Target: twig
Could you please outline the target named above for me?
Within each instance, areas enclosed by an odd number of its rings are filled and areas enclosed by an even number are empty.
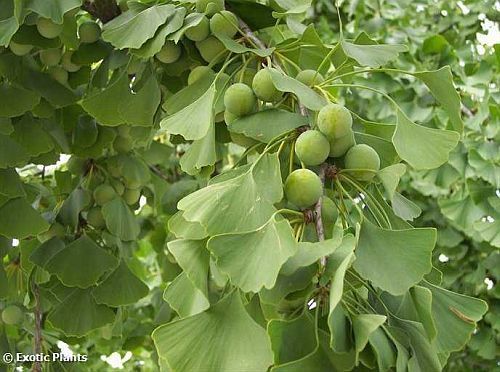
[[[42,351],[42,313],[40,299],[39,288],[37,284],[33,284],[33,292],[35,299],[35,305],[34,314],[35,318],[34,339],[34,351],[36,355],[40,354]],[[33,372],[42,372],[41,361],[38,360],[34,362],[32,369]]]
[[[315,225],[318,238],[319,242],[325,240],[324,228],[322,219],[322,215],[321,211],[322,207],[322,196],[315,205],[314,209],[315,213]],[[325,163],[321,165],[319,172],[319,177],[322,184],[322,188],[324,188],[325,181],[326,169],[328,168],[328,164]],[[323,267],[326,263],[326,257],[321,257],[321,263]]]
[[[81,8],[86,11],[94,17],[100,20],[105,23],[120,15],[122,11],[115,0],[84,0]]]

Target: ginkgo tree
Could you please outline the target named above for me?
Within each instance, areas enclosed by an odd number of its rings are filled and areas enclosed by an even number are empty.
[[[395,68],[392,63],[408,48],[404,45],[379,43],[364,32],[347,39],[341,26],[337,44],[325,44],[305,16],[310,0],[255,2],[242,0],[150,1],[117,2],[110,0],[5,1],[0,11],[0,244],[1,353],[19,351],[26,354],[55,352],[59,339],[90,358],[85,368],[102,369],[101,354],[131,350],[145,370],[186,371],[345,371],[356,369],[410,371],[441,371],[451,353],[463,348],[487,309],[486,302],[441,288],[442,273],[431,265],[437,234],[435,228],[411,226],[415,204],[398,192],[398,184],[409,166],[414,170],[432,170],[444,164],[461,139],[463,127],[460,104],[449,67],[420,71]],[[447,115],[445,128],[435,128],[412,121],[403,106],[389,92],[356,82],[355,77],[370,71],[417,79]],[[386,100],[396,119],[393,123],[369,121],[364,112],[345,103],[352,92],[372,92]],[[33,370],[59,368],[34,362]]]

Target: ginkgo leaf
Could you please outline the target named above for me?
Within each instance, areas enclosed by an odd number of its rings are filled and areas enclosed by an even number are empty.
[[[131,48],[140,48],[146,41],[154,36],[156,31],[160,25],[164,24],[168,17],[172,15],[176,8],[171,4],[165,5],[154,5],[150,7],[143,6],[141,7],[135,7],[106,23],[103,29],[102,38],[110,43],[118,49]]]
[[[152,337],[160,357],[166,360],[171,369],[182,371],[214,371],[223,372],[246,371],[266,371],[273,361],[271,346],[266,331],[257,324],[246,312],[238,292],[234,291],[205,312],[160,326],[153,332]],[[205,340],[211,340],[208,344]]]
[[[206,291],[204,292],[195,286],[192,281],[188,278],[185,272],[182,272],[168,285],[164,292],[163,297],[165,301],[169,304],[172,309],[174,309],[181,318],[189,317],[200,313],[206,310],[210,307],[210,303],[207,297]]]
[[[361,352],[367,344],[371,334],[386,321],[387,317],[382,315],[376,314],[356,314],[351,316],[352,324],[355,340],[355,347],[357,352]]]
[[[436,230],[432,228],[424,228],[401,230],[388,230],[380,228],[367,220],[363,221],[360,232],[358,246],[356,250],[356,259],[353,266],[363,277],[369,280],[378,287],[395,295],[403,294],[412,286],[421,281],[425,274],[431,271],[432,267],[431,257],[436,240]]]
[[[0,101],[2,104],[0,107],[0,116],[7,117],[14,117],[19,116],[32,109],[39,103],[40,97],[37,93],[5,82],[0,85]]]
[[[202,139],[195,140],[187,150],[180,160],[180,165],[183,171],[191,175],[197,174],[204,167],[214,165],[219,157],[215,136],[215,125],[212,120],[208,129],[208,131]]]
[[[213,183],[183,198],[178,204],[178,208],[183,211],[183,217],[187,220],[201,223],[210,236],[227,232],[248,231],[259,227],[266,223],[275,211],[273,204],[281,200],[283,191],[278,159],[275,154],[263,156],[250,167],[246,167],[243,173],[237,170],[223,174],[224,180],[219,182]],[[234,178],[229,177],[234,174]]]
[[[475,222],[473,226],[474,228],[484,240],[489,242],[493,246],[500,248],[500,220],[496,219],[496,220],[492,222],[488,221],[479,221]]]
[[[275,284],[279,271],[286,260],[294,254],[297,248],[290,225],[286,219],[278,221],[273,217],[265,224],[256,230],[242,233],[231,233],[213,236],[208,242],[207,247],[216,258],[216,265],[220,270],[228,275],[232,283],[246,292],[257,292],[263,287],[272,288]]]
[[[64,285],[72,287],[87,288],[96,284],[100,277],[107,271],[111,270],[117,266],[117,259],[109,253],[100,247],[91,239],[84,234],[83,236],[72,242],[63,249],[58,251],[43,267],[51,274],[55,274]]]
[[[386,64],[390,61],[396,59],[399,53],[407,51],[408,49],[405,45],[393,44],[395,45],[383,44],[355,44],[342,40],[340,45],[347,56],[354,59],[362,66],[367,66],[376,68]]]
[[[142,282],[139,278],[132,273],[125,261],[122,260],[116,269],[101,283],[92,291],[92,295],[98,304],[104,304],[112,307],[116,307],[124,305],[132,304],[136,302],[147,295],[149,291],[148,286]]]
[[[136,239],[140,231],[140,228],[136,219],[129,207],[122,198],[117,197],[102,206],[102,213],[109,231],[120,239],[127,241],[131,241]]]
[[[63,24],[63,17],[66,12],[72,9],[76,8],[80,6],[83,0],[54,0],[50,1],[38,0],[27,0],[25,4],[25,8],[29,9],[37,13],[44,18],[48,18],[58,24]]]
[[[0,135],[0,168],[6,168],[25,165],[28,160],[30,156],[25,148],[8,136],[4,135]]]
[[[377,176],[381,181],[385,189],[387,195],[390,200],[392,200],[395,191],[399,183],[401,177],[405,174],[406,170],[406,165],[399,163],[398,164],[394,164],[384,168],[377,172]]]
[[[179,211],[169,219],[168,223],[168,227],[169,231],[173,233],[177,238],[181,239],[192,239],[197,240],[206,238],[208,235],[207,233],[201,224],[197,222],[188,221],[184,219],[182,211]]]
[[[80,212],[89,206],[91,201],[91,196],[88,190],[85,190],[81,188],[75,188],[64,201],[60,209],[59,210],[58,217],[60,221],[74,228],[78,226]]]
[[[9,200],[0,206],[0,234],[9,238],[22,239],[45,232],[50,226],[33,207],[23,198],[14,198]]]
[[[80,337],[85,335],[91,331],[113,322],[115,318],[115,314],[112,309],[104,305],[97,304],[93,298],[91,293],[91,289],[84,289],[74,288],[69,293],[49,314],[47,319],[55,328],[60,329],[65,335]]]
[[[61,251],[66,248],[64,241],[57,237],[54,237],[40,244],[30,255],[29,260],[38,266],[45,267],[50,260]]]
[[[448,160],[450,151],[456,146],[459,140],[460,136],[457,132],[431,128],[425,127],[414,123],[398,108],[397,113],[398,120],[396,130],[392,139],[394,145],[399,156],[417,170],[437,168]]]
[[[11,168],[5,169],[0,169],[0,194],[10,198],[20,197],[24,197],[26,194],[23,188],[22,183],[18,174],[15,169]]]

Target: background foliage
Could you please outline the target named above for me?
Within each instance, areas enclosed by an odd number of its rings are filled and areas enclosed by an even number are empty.
[[[0,257],[0,308],[16,305],[24,311],[18,324],[0,323],[0,352],[36,352],[36,337],[41,331],[43,351],[58,351],[62,339],[76,353],[90,355],[87,364],[49,364],[46,369],[102,370],[110,367],[103,356],[118,352],[127,370],[182,370],[244,368],[245,359],[254,370],[310,370],[316,368],[347,370],[357,361],[356,370],[386,369],[433,371],[445,366],[450,370],[494,370],[498,364],[499,314],[499,148],[498,76],[500,49],[481,45],[475,36],[486,22],[498,22],[498,5],[491,1],[344,1],[339,8],[343,37],[336,9],[330,0],[252,2],[234,0],[226,3],[267,44],[275,47],[281,66],[290,78],[276,70],[272,83],[288,95],[274,107],[232,122],[224,116],[223,92],[231,79],[250,81],[239,68],[260,69],[272,51],[246,38],[217,35],[222,48],[244,58],[229,63],[225,54],[211,57],[210,67],[227,72],[188,84],[190,69],[208,62],[200,47],[185,36],[186,29],[202,22],[193,2],[143,1],[117,4],[102,1],[102,8],[74,0],[20,2],[0,0],[0,73]],[[327,227],[327,244],[319,242],[313,223],[305,223],[296,215],[276,218],[274,204],[281,201],[282,183],[294,165],[289,159],[295,134],[289,136],[277,154],[276,136],[310,123],[298,114],[300,102],[314,113],[326,102],[318,93],[342,103],[355,114],[356,141],[372,145],[383,159],[379,185],[363,186],[362,193],[373,197],[365,203],[363,228],[353,203],[341,200],[346,210]],[[293,80],[298,69],[312,68],[332,78],[345,74],[339,85],[310,89]],[[107,22],[98,41],[86,44],[78,36],[78,27],[96,16]],[[182,44],[181,58],[167,65],[154,58],[166,41]],[[379,254],[388,245],[372,243],[386,239],[396,245],[406,244],[420,253],[414,257]],[[57,38],[42,37],[36,27],[39,16],[63,25]],[[409,130],[412,122],[440,131],[401,134],[399,145],[392,135],[396,121]],[[382,205],[397,230],[382,230],[369,212],[380,210],[375,204]],[[433,242],[432,230],[425,227],[437,227],[437,243],[432,254],[435,269],[423,279]],[[463,103],[457,108],[448,74],[447,64]],[[454,150],[453,134],[462,124],[459,112],[464,119],[462,140]],[[376,92],[348,85],[363,85],[389,94],[401,109]],[[345,180],[346,196],[361,196],[355,184]],[[253,255],[237,256],[230,254],[239,244],[249,248]],[[487,301],[489,313],[482,302],[441,290],[438,286]],[[12,44],[34,46],[25,54],[13,51]],[[278,254],[268,255],[267,246],[283,246]],[[329,256],[327,268],[316,263],[321,256]],[[367,242],[381,251],[371,256]],[[113,186],[113,190],[98,189],[105,182]],[[420,76],[416,71],[442,71]],[[384,49],[369,49],[377,41]],[[400,158],[410,165],[406,174]],[[303,239],[297,249],[294,238]],[[438,155],[427,153],[436,146]]]

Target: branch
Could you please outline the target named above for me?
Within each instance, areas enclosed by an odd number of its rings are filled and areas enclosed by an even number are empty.
[[[42,352],[42,311],[41,307],[39,289],[38,285],[34,284],[32,288],[35,300],[35,305],[34,314],[35,318],[34,339],[34,353],[37,355]],[[38,360],[34,362],[32,369],[33,372],[41,372],[42,370],[41,361]]]
[[[321,211],[322,207],[322,196],[315,205],[314,209],[315,213],[315,223],[316,231],[318,236],[318,240],[321,241],[325,240],[324,228],[322,219],[322,215]],[[319,173],[319,177],[322,184],[322,188],[324,188],[326,172],[329,164],[323,163],[320,168]],[[323,266],[326,264],[326,257],[322,257],[321,262]]]

